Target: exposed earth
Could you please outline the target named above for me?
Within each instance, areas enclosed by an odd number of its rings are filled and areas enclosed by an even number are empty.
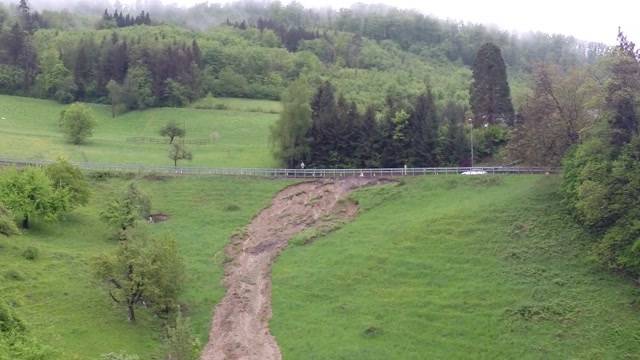
[[[202,354],[201,360],[225,360],[246,359],[269,360],[282,358],[278,345],[269,330],[269,321],[272,315],[271,300],[271,265],[278,255],[287,245],[289,240],[297,234],[308,229],[333,227],[356,216],[358,209],[356,204],[347,199],[350,192],[360,187],[379,183],[381,180],[366,178],[351,178],[342,180],[305,182],[288,187],[276,195],[270,206],[260,212],[248,226],[244,234],[233,237],[225,250],[228,261],[225,267],[225,276],[224,281],[227,292],[216,308],[208,342]]]

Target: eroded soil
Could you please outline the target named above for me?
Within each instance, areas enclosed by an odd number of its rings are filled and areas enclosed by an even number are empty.
[[[201,356],[201,360],[226,360],[247,359],[264,360],[281,359],[281,354],[274,337],[270,334],[268,324],[272,314],[271,301],[271,265],[280,252],[285,248],[292,237],[306,229],[326,227],[354,218],[357,213],[357,205],[347,200],[349,193],[360,187],[377,183],[380,180],[364,178],[350,178],[333,181],[322,181],[306,182],[291,186],[278,193],[269,207],[261,211],[252,221],[244,234],[233,238],[225,250],[229,261],[226,265],[224,283],[227,289],[226,295],[216,307],[208,343]]]

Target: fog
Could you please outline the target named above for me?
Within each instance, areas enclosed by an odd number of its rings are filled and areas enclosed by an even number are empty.
[[[419,1],[411,0],[383,0],[374,2],[405,9],[414,9],[423,13],[444,19],[494,25],[506,30],[522,33],[537,31],[570,35],[582,40],[595,41],[611,44],[615,42],[618,27],[621,26],[630,38],[640,38],[640,22],[633,18],[639,7],[632,1],[617,2],[616,6],[608,6],[602,1],[585,0],[581,1],[538,0],[534,1],[472,0]],[[123,0],[109,1],[87,0],[31,0],[32,7],[39,10],[46,9],[65,9],[83,12],[94,12],[98,9],[111,8],[127,9],[133,11],[145,10],[163,12],[168,10],[161,5],[183,8],[206,2],[201,0]],[[335,9],[352,6],[357,1],[331,0],[297,0],[306,7],[331,7]],[[210,1],[211,4],[224,4],[230,2],[218,1]],[[17,3],[17,1],[0,0],[4,3]],[[282,1],[284,5],[290,1]]]

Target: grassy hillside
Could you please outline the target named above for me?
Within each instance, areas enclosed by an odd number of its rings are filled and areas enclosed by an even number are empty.
[[[0,95],[0,156],[21,158],[54,159],[62,155],[74,161],[113,163],[136,163],[152,165],[173,165],[167,156],[168,145],[137,141],[131,138],[140,137],[161,139],[157,131],[171,119],[182,125],[186,124],[187,140],[211,140],[207,145],[190,145],[194,158],[192,162],[184,162],[182,165],[218,167],[266,167],[275,165],[268,143],[269,126],[278,118],[279,103],[261,100],[216,99],[216,104],[223,104],[226,110],[212,110],[181,108],[160,108],[127,113],[112,119],[109,106],[92,105],[98,124],[88,145],[76,146],[65,143],[58,127],[58,117],[64,106],[50,101]]]
[[[35,336],[58,351],[57,359],[97,359],[100,354],[113,351],[123,351],[140,355],[142,359],[149,359],[160,343],[160,322],[140,310],[138,324],[128,324],[124,309],[114,306],[106,293],[92,278],[90,265],[92,257],[115,248],[116,242],[110,239],[111,232],[98,218],[98,213],[112,192],[124,187],[128,182],[119,178],[107,181],[95,183],[94,196],[89,206],[73,213],[63,222],[52,224],[38,222],[34,228],[22,236],[7,238],[0,235],[0,292],[3,298],[16,305],[16,311],[24,319]],[[140,180],[138,185],[152,197],[153,210],[166,213],[171,217],[169,221],[151,226],[153,232],[170,233],[177,239],[187,267],[187,279],[182,301],[197,334],[204,343],[207,336],[213,308],[225,290],[220,283],[224,256],[222,250],[233,232],[248,223],[253,215],[268,202],[275,192],[286,184],[279,181],[263,181],[235,178]],[[34,261],[25,260],[21,255],[27,246],[34,246],[40,250],[40,258]]]
[[[455,358],[634,358],[640,350],[638,291],[625,280],[596,268],[588,259],[589,239],[565,218],[556,193],[557,177],[500,177],[470,178],[446,176],[410,179],[403,183],[361,190],[354,195],[363,209],[357,220],[307,246],[293,244],[281,255],[273,270],[273,317],[271,326],[286,359],[392,359]],[[58,359],[92,359],[108,351],[127,351],[148,359],[159,349],[160,322],[141,311],[138,324],[127,324],[124,309],[115,306],[90,275],[91,258],[116,247],[109,230],[96,217],[109,195],[129,183],[125,178],[94,182],[94,197],[89,206],[75,212],[62,222],[53,224],[39,223],[22,237],[0,238],[0,294],[13,304],[38,339],[58,349]],[[222,297],[222,249],[233,232],[246,224],[286,182],[230,178],[138,179],[139,186],[153,197],[153,210],[169,214],[170,221],[151,226],[153,232],[174,234],[186,261],[188,278],[182,300],[198,336],[205,341],[215,303]],[[40,258],[31,262],[20,255],[28,245],[40,249]]]
[[[640,318],[638,314],[638,290],[627,281],[598,269],[588,259],[588,239],[563,215],[556,191],[559,179],[535,177],[489,177],[485,178],[432,177],[409,180],[405,185],[366,189],[355,195],[364,210],[356,221],[310,245],[290,246],[278,260],[273,271],[273,318],[270,324],[286,359],[391,359],[528,358],[632,359],[640,353]]]

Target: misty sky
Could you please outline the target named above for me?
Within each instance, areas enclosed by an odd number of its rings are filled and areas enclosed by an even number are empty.
[[[597,41],[611,44],[615,42],[618,26],[621,26],[631,39],[640,39],[640,21],[637,16],[640,11],[640,0],[619,0],[615,1],[597,0],[585,0],[581,1],[569,0],[424,0],[382,0],[368,1],[336,0],[297,0],[306,7],[325,7],[330,6],[334,8],[346,7],[355,2],[388,4],[396,7],[413,9],[442,18],[461,20],[485,24],[494,24],[506,30],[525,32],[533,30],[571,35],[583,40]],[[163,0],[163,2],[184,5],[204,2],[206,0]],[[213,3],[219,3],[228,1],[209,1]],[[285,0],[281,3],[289,3]]]

